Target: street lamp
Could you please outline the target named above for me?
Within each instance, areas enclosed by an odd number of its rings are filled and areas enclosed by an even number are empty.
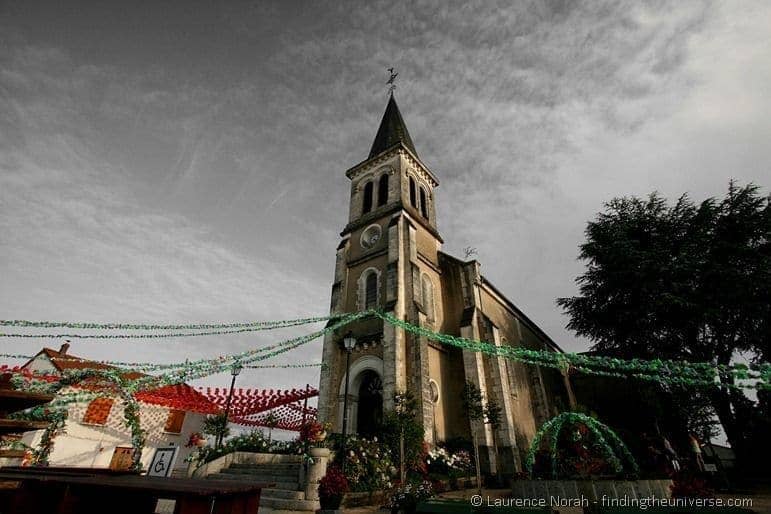
[[[226,403],[225,413],[224,418],[224,425],[222,429],[218,435],[215,447],[218,448],[221,446],[224,434],[225,427],[227,427],[228,420],[234,389],[236,378],[240,373],[242,371],[243,367],[238,361],[232,366],[231,371],[232,379],[228,396]]]
[[[348,399],[350,375],[350,356],[352,351],[356,345],[356,339],[349,334],[344,337],[343,342],[346,353],[346,377],[344,397],[344,405],[342,431],[342,453],[343,457],[341,465],[343,475],[345,472],[345,468],[347,448],[347,432],[348,410]]]

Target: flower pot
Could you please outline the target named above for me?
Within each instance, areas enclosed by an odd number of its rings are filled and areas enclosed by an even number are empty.
[[[339,509],[342,502],[343,496],[341,495],[337,495],[339,496],[321,497],[319,498],[320,506],[322,510],[335,510]]]

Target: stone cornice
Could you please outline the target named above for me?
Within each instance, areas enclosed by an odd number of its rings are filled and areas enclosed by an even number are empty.
[[[437,178],[419,158],[404,145],[400,141],[398,143],[389,148],[372,158],[367,159],[348,169],[345,173],[348,178],[352,180],[365,168],[375,167],[386,162],[396,153],[406,158],[410,169],[425,181],[431,184],[432,188],[438,187],[439,183]]]
[[[427,220],[420,217],[412,216],[406,208],[400,203],[394,203],[386,209],[382,210],[379,209],[370,213],[347,225],[340,234],[341,238],[347,236],[356,230],[370,224],[379,219],[398,212],[402,212],[410,223],[415,225],[419,225],[424,228],[441,243],[444,242],[437,230],[430,225]]]
[[[385,248],[382,248],[375,251],[371,251],[361,256],[354,260],[347,261],[347,265],[350,267],[355,266],[362,262],[364,262],[370,259],[384,255],[388,253],[387,245]]]

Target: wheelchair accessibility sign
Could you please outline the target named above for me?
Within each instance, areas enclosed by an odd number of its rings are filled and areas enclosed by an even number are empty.
[[[149,476],[170,477],[173,467],[179,448],[175,446],[170,446],[168,447],[160,447],[156,449],[148,469],[147,475]]]

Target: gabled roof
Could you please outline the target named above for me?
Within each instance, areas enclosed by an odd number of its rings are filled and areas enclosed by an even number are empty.
[[[135,393],[135,398],[141,402],[206,414],[216,413],[221,411],[220,407],[203,394],[186,384],[182,383],[164,386]],[[46,356],[57,371],[62,372],[71,370],[90,369],[104,370],[121,369],[114,366],[78,357],[67,353],[70,344],[65,344],[59,351],[48,348],[44,348],[29,361],[20,368],[25,369],[41,354]],[[121,374],[122,378],[129,380],[135,380],[149,375],[135,371],[127,370]],[[78,385],[87,388],[94,388],[87,380]],[[105,386],[101,384],[96,387],[101,389]]]
[[[45,355],[57,371],[62,372],[70,370],[91,369],[103,370],[116,369],[116,367],[106,364],[82,358],[66,353],[68,346],[63,346],[59,351],[48,348],[44,348],[29,361],[21,367],[25,368],[41,354]],[[126,379],[135,379],[148,375],[133,371],[127,371],[122,377]]]
[[[414,154],[417,155],[414,145],[398,107],[396,103],[395,98],[391,95],[381,122],[369,154],[368,159],[377,155],[390,148],[400,142]]]

